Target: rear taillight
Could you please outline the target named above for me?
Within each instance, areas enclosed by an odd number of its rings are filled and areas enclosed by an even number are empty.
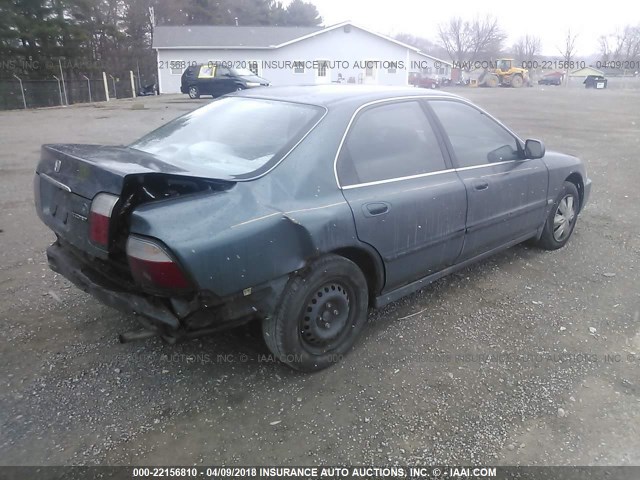
[[[101,193],[95,196],[91,204],[89,220],[89,239],[95,244],[102,247],[107,248],[109,243],[109,225],[113,209],[118,200],[117,196]]]
[[[139,285],[156,289],[188,289],[191,285],[180,267],[162,247],[152,241],[133,236],[130,236],[127,241],[126,248],[131,273],[134,279]]]

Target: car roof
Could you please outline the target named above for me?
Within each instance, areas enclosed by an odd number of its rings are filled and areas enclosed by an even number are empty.
[[[332,85],[285,86],[279,87],[269,87],[245,90],[236,94],[240,96],[278,100],[285,100],[300,103],[312,104],[327,107],[340,103],[341,104],[351,103],[360,105],[374,101],[392,98],[412,97],[455,98],[463,98],[447,92],[429,90],[413,87],[392,87],[343,84]]]

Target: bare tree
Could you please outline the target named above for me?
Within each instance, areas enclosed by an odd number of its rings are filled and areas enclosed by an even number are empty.
[[[514,56],[519,60],[524,61],[531,61],[535,59],[538,54],[539,56],[541,49],[541,41],[539,37],[527,34],[524,36],[519,38],[517,42],[514,44],[513,49]]]
[[[603,36],[599,38],[601,53],[601,57],[604,62],[613,61],[636,61],[640,60],[640,25],[638,26],[627,26],[623,29],[609,35]]]
[[[497,18],[488,15],[483,19],[475,18],[471,24],[472,29],[473,61],[484,55],[485,59],[493,59],[500,55],[503,43],[506,38],[506,34],[500,28]]]
[[[478,60],[489,60],[500,54],[506,36],[500,28],[497,19],[489,15],[482,19],[477,17],[471,21],[456,17],[451,18],[449,22],[438,27],[438,37],[442,45],[451,59],[454,63],[471,62]]]
[[[558,47],[558,49],[566,65],[574,58],[576,51],[576,46],[575,46],[578,34],[571,34],[571,29],[568,29],[566,34],[564,43],[562,47]]]
[[[405,33],[401,33],[395,36],[396,39],[401,42],[415,47],[425,53],[439,58],[447,56],[447,51],[441,46],[435,43],[431,40],[423,37],[420,37]]]
[[[470,36],[470,28],[468,22],[463,21],[461,17],[452,17],[447,24],[439,25],[438,30],[438,35],[441,43],[447,52],[450,58],[454,63],[458,62],[460,63],[469,60],[472,44]]]
[[[561,55],[564,62],[566,74],[566,84],[568,87],[569,75],[569,71],[571,68],[571,62],[575,55],[576,51],[576,46],[577,34],[572,34],[570,27],[566,34],[564,44],[562,47],[557,47]]]

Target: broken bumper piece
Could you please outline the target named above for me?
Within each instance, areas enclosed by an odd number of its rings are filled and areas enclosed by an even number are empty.
[[[92,268],[66,248],[56,242],[47,249],[48,262],[51,269],[65,277],[75,285],[99,300],[103,303],[124,313],[144,316],[155,324],[159,324],[177,330],[180,326],[180,322],[177,316],[165,305],[158,299],[124,291],[116,283]]]

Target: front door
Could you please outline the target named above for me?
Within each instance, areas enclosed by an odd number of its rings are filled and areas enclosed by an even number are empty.
[[[212,95],[217,96],[223,95],[232,92],[236,90],[236,84],[231,71],[228,67],[218,66],[216,70],[214,79],[213,80],[213,90]]]
[[[374,247],[379,253],[385,263],[386,279],[384,291],[389,291],[451,265],[460,253],[463,243],[466,207],[465,186],[444,157],[435,133],[422,105],[418,100],[401,100],[372,105],[361,111],[351,126],[340,152],[337,165],[338,179],[354,216],[358,238]]]
[[[525,235],[533,234],[544,222],[548,183],[548,171],[542,159],[525,159],[519,140],[504,127],[480,110],[470,105],[455,100],[434,100],[429,103],[440,123],[447,138],[457,172],[467,189],[468,205],[464,246],[459,262],[508,243]]]

